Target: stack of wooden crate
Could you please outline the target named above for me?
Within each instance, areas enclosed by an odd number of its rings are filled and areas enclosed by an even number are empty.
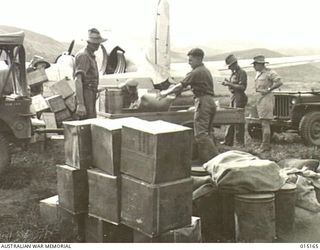
[[[200,218],[193,217],[191,222],[192,208],[191,149],[192,136],[191,129],[181,126],[161,121],[149,122],[135,118],[124,118],[120,119],[92,119],[81,121],[64,122],[65,136],[65,155],[66,165],[57,165],[58,201],[56,197],[62,236],[68,236],[67,241],[106,242],[201,242]],[[52,211],[52,205],[41,204],[45,215]]]
[[[36,95],[32,97],[32,101],[31,110],[38,115],[37,116],[41,118],[43,113],[51,113],[54,120],[50,123],[56,123],[57,125],[61,125],[63,121],[70,120],[72,115],[76,108],[76,104],[74,91],[71,86],[74,85],[74,81],[64,79],[56,82],[45,82],[43,85],[45,91],[41,94]]]
[[[179,234],[179,230],[185,230],[186,226],[193,232],[197,231],[196,235],[201,235],[198,224],[200,220],[194,220],[191,225],[192,205],[191,153],[192,137],[192,129],[162,121],[157,121],[149,122],[140,120],[140,122],[124,125],[122,129],[121,156],[121,222],[126,225],[134,229],[134,242],[173,242],[180,237],[173,237],[173,235]],[[190,242],[199,242],[199,237],[192,238],[188,237]]]

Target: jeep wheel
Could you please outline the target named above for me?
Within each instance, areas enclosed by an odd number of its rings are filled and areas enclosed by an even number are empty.
[[[262,138],[262,131],[261,124],[259,124],[249,123],[247,129],[249,134],[252,139],[254,139],[261,140]]]
[[[260,140],[261,142],[262,138],[262,128],[261,124],[255,123],[249,123],[247,129],[247,130],[249,134],[252,139]],[[270,128],[271,131],[269,132],[271,133],[270,137],[272,138],[273,134],[277,131],[275,127],[271,125]]]
[[[319,146],[320,144],[320,112],[318,111],[314,111],[309,113],[308,113],[304,116],[302,118],[299,125],[299,130],[301,137],[305,140],[306,144]]]
[[[11,161],[10,153],[9,150],[8,143],[6,139],[3,135],[0,134],[0,173],[2,173],[6,167],[8,167]]]

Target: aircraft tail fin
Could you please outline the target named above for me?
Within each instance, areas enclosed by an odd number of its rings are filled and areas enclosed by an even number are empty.
[[[157,84],[165,81],[169,78],[170,62],[171,64],[170,57],[170,36],[169,13],[169,5],[167,0],[159,0],[158,2],[154,28],[151,34],[150,40],[146,50],[146,58],[155,71],[154,83]]]

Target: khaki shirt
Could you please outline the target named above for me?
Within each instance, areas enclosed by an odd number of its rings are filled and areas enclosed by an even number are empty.
[[[83,78],[83,83],[85,88],[97,88],[97,87],[99,83],[99,73],[95,55],[87,50],[87,48],[84,48],[77,53],[75,59],[75,76],[76,78],[77,74],[82,74]]]
[[[275,82],[279,82],[281,80],[279,75],[273,70],[269,69],[265,69],[261,72],[257,72],[257,74],[255,78],[255,88],[256,92],[265,91],[272,87]]]
[[[181,81],[183,87],[190,85],[195,96],[195,97],[199,97],[205,95],[209,95],[214,96],[214,94],[213,79],[210,71],[202,64],[201,64],[188,73],[185,78]]]

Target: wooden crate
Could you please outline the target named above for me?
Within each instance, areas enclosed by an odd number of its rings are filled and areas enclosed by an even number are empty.
[[[183,227],[191,223],[192,205],[192,179],[188,178],[176,181],[156,185],[147,183],[132,177],[125,175],[121,175],[121,223],[152,237],[157,236],[169,230]]]
[[[70,110],[69,111],[73,113],[74,111],[75,113],[76,107],[76,99],[75,95],[72,95],[68,97],[64,100],[65,102],[66,107]]]
[[[96,218],[94,217],[88,216],[86,219],[86,226],[85,224],[86,232],[86,242],[89,243],[128,243],[133,242],[133,230],[130,228],[126,226],[121,224],[117,225],[112,224]]]
[[[92,144],[92,165],[111,175],[119,175],[120,169],[120,163],[121,141],[121,124],[109,119],[99,119],[93,121],[91,126]]]
[[[27,82],[29,86],[40,84],[41,84],[48,81],[48,78],[46,74],[45,69],[36,69],[38,70],[31,71],[26,74],[27,78]]]
[[[191,224],[187,226],[181,228],[170,230],[160,235],[155,237],[151,237],[140,232],[135,230],[133,231],[134,243],[201,243],[202,241],[201,230],[201,221],[199,217],[192,217]]]
[[[70,96],[74,93],[74,90],[70,87],[70,83],[65,79],[59,80],[61,81],[56,82],[50,86],[50,88],[54,94],[59,95],[61,95],[63,99],[65,99]]]
[[[44,97],[40,94],[38,95],[36,95],[30,98],[32,98],[32,109],[36,112],[37,112],[43,111],[49,109],[49,106]]]
[[[52,112],[58,112],[63,110],[66,109],[66,106],[62,97],[63,96],[57,95],[53,95],[55,96],[47,97],[46,100]]]
[[[153,121],[155,122],[136,123],[129,125],[124,125],[122,131],[121,164],[121,172],[150,183],[159,183],[177,180],[180,179],[190,177],[191,173],[192,139],[193,139],[192,130],[189,128],[174,124],[162,121]]]
[[[65,142],[64,146],[65,150],[65,156],[66,164],[73,167],[81,169],[87,169],[91,166],[92,158],[91,135],[91,119],[88,120],[78,121],[63,122],[64,130],[64,138]]]
[[[59,122],[65,121],[71,119],[71,114],[69,110],[68,109],[64,109],[64,110],[59,111],[55,113],[56,121]]]
[[[65,165],[57,165],[57,189],[59,197],[59,206],[65,209],[74,213],[80,213],[88,211],[88,186],[87,171],[84,169],[78,169]]]
[[[59,226],[60,236],[61,242],[85,242],[85,220],[87,216],[87,213],[80,213],[76,214],[69,211],[61,207],[59,207]]]
[[[102,95],[101,100],[102,98],[102,103],[104,99],[105,107],[105,112],[113,114],[114,113],[120,113],[122,112],[123,104],[123,97],[121,91],[121,89],[111,88],[109,89],[107,89],[104,93],[104,97],[102,93]]]
[[[41,220],[47,224],[48,225],[57,225],[59,220],[58,211],[59,200],[58,199],[58,195],[56,195],[42,200],[40,200],[39,204],[39,208]]]
[[[89,169],[88,172],[89,196],[89,215],[103,220],[117,225],[120,221],[120,184],[119,177],[109,175],[102,171],[97,169]]]

